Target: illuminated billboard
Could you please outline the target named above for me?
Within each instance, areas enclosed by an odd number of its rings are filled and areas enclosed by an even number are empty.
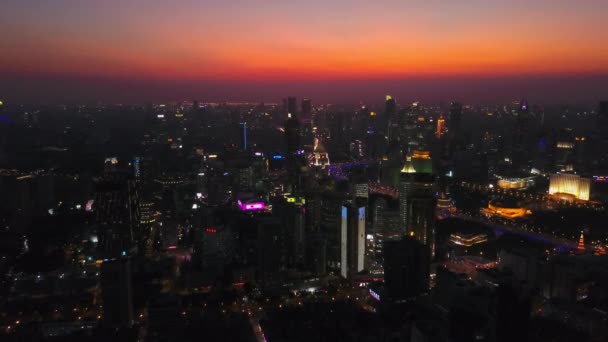
[[[238,203],[242,211],[260,211],[265,209],[265,203],[263,202],[254,202],[244,203],[240,201]]]

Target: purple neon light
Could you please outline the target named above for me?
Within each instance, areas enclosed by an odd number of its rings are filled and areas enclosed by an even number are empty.
[[[263,202],[253,202],[251,203],[242,203],[240,204],[241,210],[246,211],[264,210],[265,208],[265,203]]]

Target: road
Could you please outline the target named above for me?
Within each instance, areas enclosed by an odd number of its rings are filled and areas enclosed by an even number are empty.
[[[496,231],[498,230],[507,231],[511,233],[547,242],[556,246],[573,249],[576,249],[578,242],[569,240],[557,238],[553,236],[546,234],[527,231],[527,230],[513,226],[506,225],[463,214],[456,214],[451,216],[455,217],[460,218],[465,220],[477,222],[491,227]]]

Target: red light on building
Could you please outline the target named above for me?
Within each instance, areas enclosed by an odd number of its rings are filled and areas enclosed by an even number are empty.
[[[217,228],[207,227],[209,228],[205,228],[205,232],[210,233],[217,233]]]

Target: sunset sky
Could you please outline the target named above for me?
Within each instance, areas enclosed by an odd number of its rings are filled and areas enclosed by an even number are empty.
[[[28,81],[37,89],[50,79],[86,80],[90,82],[160,81],[217,83],[222,84],[272,83],[342,81],[422,80],[463,78],[470,79],[544,77],[576,78],[595,77],[608,74],[608,0],[565,1],[561,0],[514,1],[466,0],[460,1],[424,0],[212,0],[185,1],[153,0],[56,0],[50,1],[4,0],[0,14],[0,71],[6,81],[0,80],[0,89],[22,99]],[[19,81],[20,89],[8,89],[7,80]]]

